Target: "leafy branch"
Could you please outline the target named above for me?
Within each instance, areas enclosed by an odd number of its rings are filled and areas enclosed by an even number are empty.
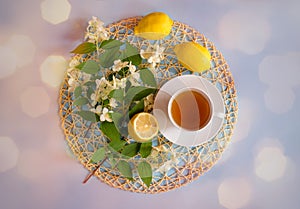
[[[78,54],[85,54],[91,57],[97,49],[97,58],[83,62],[76,66],[78,70],[86,74],[91,75],[91,79],[80,86],[77,86],[74,91],[74,99],[73,104],[79,108],[77,114],[85,120],[95,123],[99,121],[100,129],[110,142],[108,144],[110,149],[126,158],[131,158],[139,154],[142,158],[146,158],[151,154],[152,146],[152,142],[142,143],[135,142],[129,144],[125,139],[127,136],[127,130],[123,124],[127,125],[131,117],[138,113],[143,112],[145,108],[145,98],[151,94],[154,94],[157,90],[157,86],[155,78],[152,72],[146,68],[139,68],[142,62],[142,59],[137,48],[128,43],[113,39],[105,40],[100,43],[93,43],[85,42],[76,47],[71,53]],[[107,150],[103,146],[93,153],[90,163],[97,164],[96,168],[86,177],[83,183],[87,182],[92,175],[100,168],[104,161],[109,160],[111,164],[115,164],[114,159],[107,157]],[[149,186],[152,180],[152,170],[151,165],[144,161],[137,165],[138,174],[144,183]],[[131,165],[125,160],[120,160],[115,166],[123,176],[130,180],[133,180],[133,165]],[[114,68],[117,60],[121,60],[120,64],[129,63],[116,70],[112,70],[107,73],[107,68]],[[98,92],[106,91],[112,87],[114,88],[107,92],[105,99],[100,100],[97,98]],[[139,77],[140,86],[134,85],[127,77],[133,76],[133,72],[136,76],[131,78],[132,79]],[[121,113],[110,107],[112,101],[116,102],[120,107]],[[125,79],[126,83],[122,84],[117,84],[116,79],[121,83]],[[108,108],[110,112],[104,112],[104,108]],[[106,89],[98,91],[99,86]],[[100,75],[106,75],[103,81]],[[123,85],[120,89],[116,85]],[[90,110],[91,105],[94,111]],[[102,53],[98,53],[100,48]],[[121,133],[125,134],[122,137]]]

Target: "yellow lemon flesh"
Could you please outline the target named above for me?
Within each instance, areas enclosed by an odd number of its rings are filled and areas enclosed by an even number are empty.
[[[131,137],[138,142],[142,142],[141,143],[150,141],[151,139],[157,135],[158,131],[158,123],[156,119],[152,114],[143,112],[144,113],[139,113],[134,116],[130,121],[128,124],[128,132]]]
[[[161,12],[155,12],[147,15],[142,18],[134,29],[134,34],[137,36],[150,40],[157,40],[162,39],[170,33],[173,24],[173,20],[166,14]]]
[[[206,70],[210,68],[210,64],[211,56],[208,50],[204,47],[197,43],[193,42],[185,42],[180,44],[179,44],[174,47],[174,51],[179,61],[183,66],[189,70],[196,72],[201,72]]]

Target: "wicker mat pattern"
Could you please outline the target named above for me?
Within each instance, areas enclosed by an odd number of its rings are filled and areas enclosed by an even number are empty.
[[[228,66],[222,55],[215,47],[213,43],[207,40],[205,36],[186,24],[175,21],[170,35],[163,40],[155,41],[144,40],[133,35],[133,29],[137,24],[141,17],[133,17],[116,22],[107,26],[110,32],[110,37],[123,41],[127,41],[141,49],[146,49],[156,44],[165,47],[165,59],[162,60],[156,70],[155,76],[159,85],[162,86],[165,82],[174,77],[186,74],[194,74],[180,65],[177,60],[172,49],[174,45],[188,41],[194,41],[199,43],[206,47],[210,52],[212,56],[212,65],[211,69],[200,74],[194,73],[205,78],[214,84],[220,91],[224,100],[226,108],[225,113],[225,119],[221,129],[217,136],[203,144],[195,147],[185,147],[174,144],[165,139],[160,133],[153,143],[154,148],[151,155],[145,159],[141,159],[139,156],[129,159],[111,152],[108,148],[107,157],[112,160],[104,162],[96,172],[95,176],[103,182],[113,187],[128,191],[142,193],[156,193],[165,192],[182,186],[196,179],[209,170],[217,161],[221,156],[231,139],[236,121],[238,109],[237,103],[236,92],[233,79]],[[68,76],[66,75],[60,90],[59,102],[61,122],[67,143],[71,151],[81,164],[89,171],[93,171],[98,166],[89,162],[92,155],[99,147],[107,146],[107,139],[102,135],[98,124],[88,122],[84,120],[74,112],[75,108],[72,104],[73,100],[73,94],[68,85]],[[134,181],[130,181],[123,177],[118,171],[115,166],[119,160],[127,160],[133,167],[142,160],[145,160],[152,165],[153,173],[152,185],[148,188],[139,178],[136,169],[133,171]]]

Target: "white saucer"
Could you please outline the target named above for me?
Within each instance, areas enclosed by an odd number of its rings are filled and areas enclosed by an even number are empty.
[[[164,84],[160,89],[156,96],[154,103],[154,108],[153,113],[157,120],[159,125],[160,131],[168,140],[176,144],[184,146],[196,146],[201,144],[209,140],[215,136],[219,131],[223,124],[225,113],[224,114],[225,109],[224,102],[221,94],[217,88],[211,83],[205,79],[199,76],[191,75],[182,75],[174,78]],[[176,127],[171,121],[168,116],[168,105],[169,101],[174,94],[179,90],[188,87],[199,89],[206,93],[212,101],[213,109],[213,113],[211,121],[205,128],[198,131],[190,131]]]

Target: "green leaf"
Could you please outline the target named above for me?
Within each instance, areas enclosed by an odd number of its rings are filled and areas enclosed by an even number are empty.
[[[77,98],[80,96],[81,96],[82,92],[82,87],[81,86],[77,86],[74,91],[74,97]]]
[[[123,62],[128,61],[126,62],[130,62],[134,65],[137,66],[141,64],[142,62],[142,57],[138,54],[136,55],[135,55],[122,59]]]
[[[80,70],[81,70],[86,63],[87,62],[83,62],[81,63],[75,67]]]
[[[82,117],[82,118],[88,121],[94,122],[98,122],[96,115],[96,114],[90,111],[89,111],[81,110],[83,111],[79,111],[76,113]]]
[[[91,74],[96,74],[99,70],[99,66],[97,62],[93,60],[88,60],[82,68],[81,70],[86,73]]]
[[[75,49],[71,51],[71,53],[78,54],[85,54],[93,52],[96,50],[96,45],[93,43],[87,42],[83,42],[85,43],[82,43],[75,48]]]
[[[90,98],[91,98],[91,95],[96,92],[95,91],[93,88],[94,87],[88,87],[87,93],[87,97]]]
[[[99,148],[92,156],[91,161],[93,163],[98,163],[104,159],[105,157],[106,151],[104,147]]]
[[[141,69],[139,73],[140,73],[140,77],[142,81],[144,84],[149,86],[152,87],[156,88],[157,86],[157,84],[154,76],[152,72],[148,69]]]
[[[117,124],[118,125],[120,121],[120,119],[124,116],[120,113],[118,112],[115,112],[111,113],[111,116],[113,121],[115,125]]]
[[[126,143],[126,141],[120,139],[121,137],[121,136],[118,130],[113,122],[109,122],[105,121],[106,122],[102,122],[100,128],[103,134],[105,135],[111,140],[109,144],[111,148],[112,148],[116,151],[118,151],[122,149]]]
[[[109,144],[110,147],[114,149],[114,150],[118,152],[119,151],[125,146],[126,142],[127,141],[122,140],[118,139],[120,140],[112,140]]]
[[[138,170],[139,175],[142,180],[147,186],[148,187],[150,186],[152,179],[152,169],[150,164],[146,162],[142,162],[140,163],[139,163],[137,168]]]
[[[123,62],[124,61],[132,62],[132,64],[137,66],[137,65],[141,64],[142,60],[141,56],[140,56],[138,48],[137,48],[129,43],[130,42],[126,42],[125,49],[124,48],[121,52],[120,58]]]
[[[130,180],[133,180],[133,176],[131,168],[129,163],[123,160],[119,161],[119,162],[117,166],[118,169],[123,176]]]
[[[84,83],[84,87],[85,86],[93,88],[96,88],[96,82],[93,80],[94,81],[90,80],[92,81],[88,81]]]
[[[92,97],[90,96],[94,93],[95,93],[96,86],[96,82],[94,81],[87,81],[89,82],[85,82],[84,85],[86,88],[87,86],[87,97],[90,98]]]
[[[142,99],[150,94],[155,92],[157,90],[154,88],[150,88],[142,86],[137,86],[133,87],[130,87],[125,97],[125,102],[130,103],[133,101],[138,101]]]
[[[115,60],[119,59],[120,53],[119,48],[112,48],[107,50],[99,56],[99,61],[101,66],[105,68],[107,68],[111,67],[114,63]]]
[[[139,54],[139,52],[138,48],[134,46],[127,42],[126,41],[125,49],[123,51],[122,55],[122,59],[126,59],[128,58]]]
[[[147,157],[151,154],[152,148],[152,141],[144,143],[142,143],[139,151],[142,157],[142,158],[146,158]]]
[[[140,101],[134,106],[130,109],[129,114],[129,118],[131,118],[136,114],[144,111],[144,99],[143,99]]]
[[[128,157],[132,157],[136,155],[137,155],[138,152],[141,145],[140,143],[131,143],[133,144],[126,145],[122,151],[121,154],[126,156]]]
[[[109,103],[109,99],[104,100],[102,102],[103,106],[107,106]]]
[[[116,141],[120,140],[120,134],[115,126],[116,125],[112,122],[109,122],[105,121],[101,123],[100,128],[100,129],[104,135],[105,135],[112,141]]]
[[[84,105],[89,103],[89,100],[87,98],[83,97],[79,97],[76,99],[75,100],[73,103],[73,105],[80,106]]]
[[[100,48],[105,49],[105,50],[118,47],[118,48],[124,44],[124,43],[118,40],[114,39],[108,39],[110,40],[106,40],[102,41],[102,42],[100,46]]]
[[[116,90],[112,90],[109,94],[110,97],[115,99],[120,102],[122,102],[124,99],[124,90],[122,89],[114,89]]]
[[[109,157],[109,161],[111,165],[112,169],[113,168],[116,166],[117,162],[115,159],[114,155],[112,154],[110,154]]]
[[[122,114],[118,112],[113,112],[112,114],[111,112],[111,117],[113,121],[113,124],[114,122],[116,129],[117,127],[118,132],[123,134],[127,132],[124,132],[124,130],[122,130],[121,122],[123,121],[123,114]]]

